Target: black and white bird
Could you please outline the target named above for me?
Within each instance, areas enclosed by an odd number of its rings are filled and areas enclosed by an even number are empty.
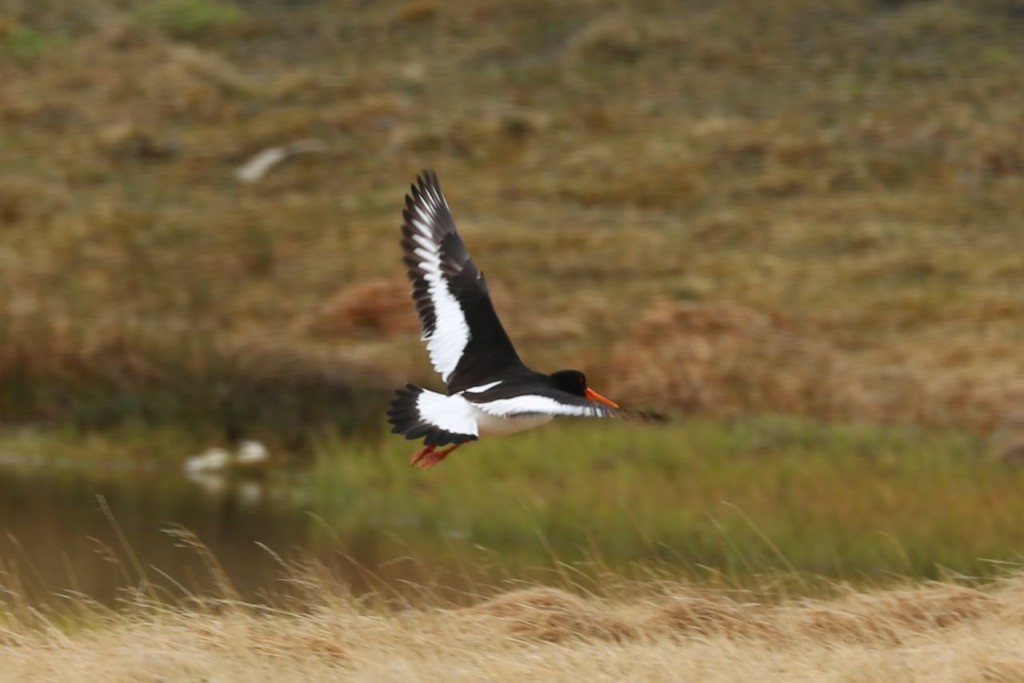
[[[422,172],[406,197],[401,243],[426,346],[433,366],[447,385],[447,396],[408,383],[393,400],[388,415],[393,431],[411,440],[423,438],[424,447],[413,456],[410,464],[429,469],[458,447],[483,436],[509,434],[544,424],[556,416],[609,417],[616,415],[617,404],[589,388],[583,372],[564,369],[549,375],[531,370],[523,364],[494,310],[483,274],[476,268],[458,232],[435,174],[429,170]]]

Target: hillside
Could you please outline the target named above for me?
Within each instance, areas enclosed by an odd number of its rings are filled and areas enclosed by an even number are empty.
[[[310,407],[329,401],[365,409],[346,424],[364,423],[380,405],[379,389],[400,378],[430,379],[400,267],[396,236],[403,193],[421,167],[437,168],[466,240],[489,279],[505,323],[527,359],[541,369],[582,366],[604,392],[634,406],[717,415],[775,412],[986,430],[1013,425],[1024,390],[1022,177],[1023,9],[1012,0],[899,2],[641,3],[583,2],[476,3],[315,1],[291,5],[213,0],[97,1],[84,13],[61,3],[12,1],[0,15],[0,222],[0,379],[0,408],[10,421],[49,420],[93,428],[135,421],[244,432],[257,422],[289,434],[338,419]],[[238,171],[260,151],[297,144],[301,151],[247,183]],[[310,398],[299,408],[275,398],[288,392]]]

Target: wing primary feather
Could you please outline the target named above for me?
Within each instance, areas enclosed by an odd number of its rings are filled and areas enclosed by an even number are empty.
[[[457,391],[459,386],[479,384],[487,375],[521,363],[494,310],[484,281],[472,260],[457,230],[436,174],[426,169],[410,187],[403,212],[402,238],[403,260],[413,289],[412,295],[421,323],[421,339],[425,341],[432,365],[449,385],[449,392]]]

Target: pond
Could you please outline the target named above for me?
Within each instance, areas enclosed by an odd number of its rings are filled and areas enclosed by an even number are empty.
[[[371,525],[342,532],[332,529],[307,506],[295,482],[210,476],[187,478],[180,470],[98,471],[0,467],[0,588],[33,604],[57,604],[70,594],[80,594],[106,605],[116,605],[129,588],[152,583],[160,596],[173,600],[192,595],[223,597],[209,558],[222,568],[238,598],[258,603],[280,595],[298,562],[316,561],[357,595],[375,591],[399,595],[429,592],[434,597],[461,603],[480,583],[501,578],[487,568],[486,553],[457,538],[445,539],[444,548],[412,547],[392,530]],[[467,555],[477,556],[466,570]]]

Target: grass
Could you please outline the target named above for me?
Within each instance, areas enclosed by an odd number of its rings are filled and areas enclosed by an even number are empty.
[[[805,419],[778,417],[725,422],[701,417],[664,425],[619,423],[554,425],[515,437],[471,444],[428,473],[407,466],[416,445],[401,439],[320,438],[310,446],[315,458],[307,470],[276,466],[266,473],[264,501],[272,501],[262,538],[277,552],[303,551],[330,563],[339,573],[406,597],[418,590],[404,580],[423,581],[449,597],[519,579],[559,585],[566,574],[597,591],[608,574],[634,579],[657,575],[701,583],[747,587],[767,581],[790,583],[822,577],[864,585],[886,585],[895,578],[993,577],[1007,564],[1020,563],[1022,503],[1018,494],[1024,478],[1020,465],[998,459],[998,443],[963,432],[841,424],[824,425]],[[109,479],[107,488],[130,499],[131,485],[179,471],[184,458],[208,446],[188,432],[140,425],[106,434],[25,430],[0,440],[0,454],[16,454],[61,476],[73,475],[77,491]],[[135,505],[121,504],[122,514],[145,518],[144,528],[160,529],[171,520],[196,520],[181,509],[199,491],[186,485],[164,491],[166,508],[152,520]],[[138,538],[139,554],[166,551],[166,539]],[[108,585],[83,567],[74,572],[83,583]],[[55,514],[51,524],[65,524],[67,511]],[[47,585],[33,585],[33,595],[46,595]]]
[[[975,586],[946,582],[861,592],[841,589],[832,597],[794,599],[776,594],[773,599],[677,584],[620,584],[600,594],[582,594],[577,590],[530,587],[509,591],[465,607],[389,609],[365,604],[315,573],[292,567],[292,597],[273,608],[259,608],[230,599],[199,601],[188,609],[171,609],[136,597],[125,612],[105,612],[79,602],[76,617],[59,621],[38,612],[12,613],[0,620],[0,655],[5,663],[4,677],[14,680],[51,679],[73,670],[77,680],[136,681],[141,673],[167,680],[253,680],[271,675],[276,680],[354,680],[397,681],[442,678],[449,680],[623,680],[678,681],[813,680],[866,677],[876,681],[1016,680],[1022,674],[1021,578],[1011,574],[990,585]]]
[[[0,16],[0,292],[0,412],[5,432],[45,452],[65,440],[85,439],[84,458],[103,458],[105,439],[183,443],[254,437],[318,456],[313,494],[327,524],[341,529],[371,518],[443,545],[446,533],[523,560],[685,561],[733,576],[767,570],[840,576],[991,574],[994,560],[1017,561],[1020,473],[993,456],[1021,438],[1024,200],[1019,118],[1024,96],[1019,7],[1008,0],[806,3],[545,2],[450,5],[426,1],[268,3],[96,1],[83,13],[62,2],[10,0]],[[291,670],[295,677],[444,677],[670,678],[732,679],[867,676],[883,679],[1019,678],[1016,582],[966,598],[993,609],[925,608],[908,621],[903,596],[784,606],[777,611],[729,603],[725,623],[769,623],[771,637],[703,630],[664,633],[644,625],[665,618],[655,597],[610,605],[553,594],[510,596],[513,611],[367,616],[350,601],[307,603],[299,613],[157,610],[107,617],[77,632],[5,618],[0,641],[13,678],[73,670],[106,679],[151,669],[172,678],[244,678],[262,666]],[[396,245],[402,193],[424,165],[438,169],[456,218],[522,356],[539,369],[580,366],[600,391],[627,405],[691,417],[683,426],[550,431],[475,446],[427,476],[405,471],[408,443],[377,440],[387,386],[434,381],[416,333]],[[236,170],[261,150],[313,139],[323,147],[287,160],[254,184],[237,181]],[[945,584],[908,589],[912,606],[963,594]],[[537,621],[561,634],[553,644],[514,625]],[[587,620],[596,615],[631,636],[616,640]]]
[[[629,403],[727,416],[767,412],[986,431],[1012,424],[1022,394],[1020,336],[1021,167],[1016,120],[1022,91],[1016,11],[1002,0],[886,4],[862,0],[813,10],[794,0],[751,11],[742,2],[711,6],[648,2],[626,9],[612,3],[533,3],[528,13],[493,1],[470,10],[424,3],[262,5],[203,2],[101,3],[89,17],[50,3],[8,3],[9,25],[66,38],[25,62],[4,62],[0,97],[6,170],[0,176],[4,299],[0,311],[0,385],[25,418],[78,419],[57,397],[21,394],[24,383],[54,382],[39,369],[59,358],[91,368],[97,389],[88,400],[108,403],[111,384],[189,398],[187,383],[154,382],[137,368],[106,365],[102,350],[150,365],[156,337],[165,349],[213,348],[212,360],[272,341],[316,374],[326,358],[383,384],[431,375],[412,329],[395,236],[402,195],[419,167],[437,166],[468,244],[489,278],[502,316],[526,358],[540,368],[581,365],[608,394]],[[233,172],[259,150],[307,139],[323,142],[322,152],[295,156],[254,185],[236,182]],[[156,11],[216,28],[216,38],[179,42],[174,29],[150,32],[137,17]],[[156,410],[161,419],[189,424],[176,410]],[[296,412],[292,432],[318,428]]]
[[[908,575],[938,578],[948,571],[971,576],[990,576],[1002,561],[1019,562],[1021,506],[1017,495],[1024,473],[992,456],[991,445],[965,434],[818,424],[784,417],[728,423],[698,419],[664,427],[619,424],[554,427],[510,439],[471,444],[427,474],[406,466],[415,446],[396,440],[360,448],[348,443],[322,445],[312,477],[314,509],[327,527],[350,532],[369,523],[405,537],[411,556],[441,557],[456,548],[479,559],[471,549],[482,545],[500,559],[511,576],[529,574],[529,568],[588,562],[623,575],[665,565],[691,578],[718,576],[741,582],[769,573],[795,573],[862,581]]]
[[[21,63],[29,63],[59,45],[66,39],[60,34],[52,35],[41,33],[31,29],[22,27],[6,27],[0,30],[0,54]]]
[[[156,0],[138,6],[135,15],[140,24],[154,26],[174,37],[182,39],[197,39],[202,38],[217,30],[237,25],[244,18],[244,13],[233,4],[216,0]]]

